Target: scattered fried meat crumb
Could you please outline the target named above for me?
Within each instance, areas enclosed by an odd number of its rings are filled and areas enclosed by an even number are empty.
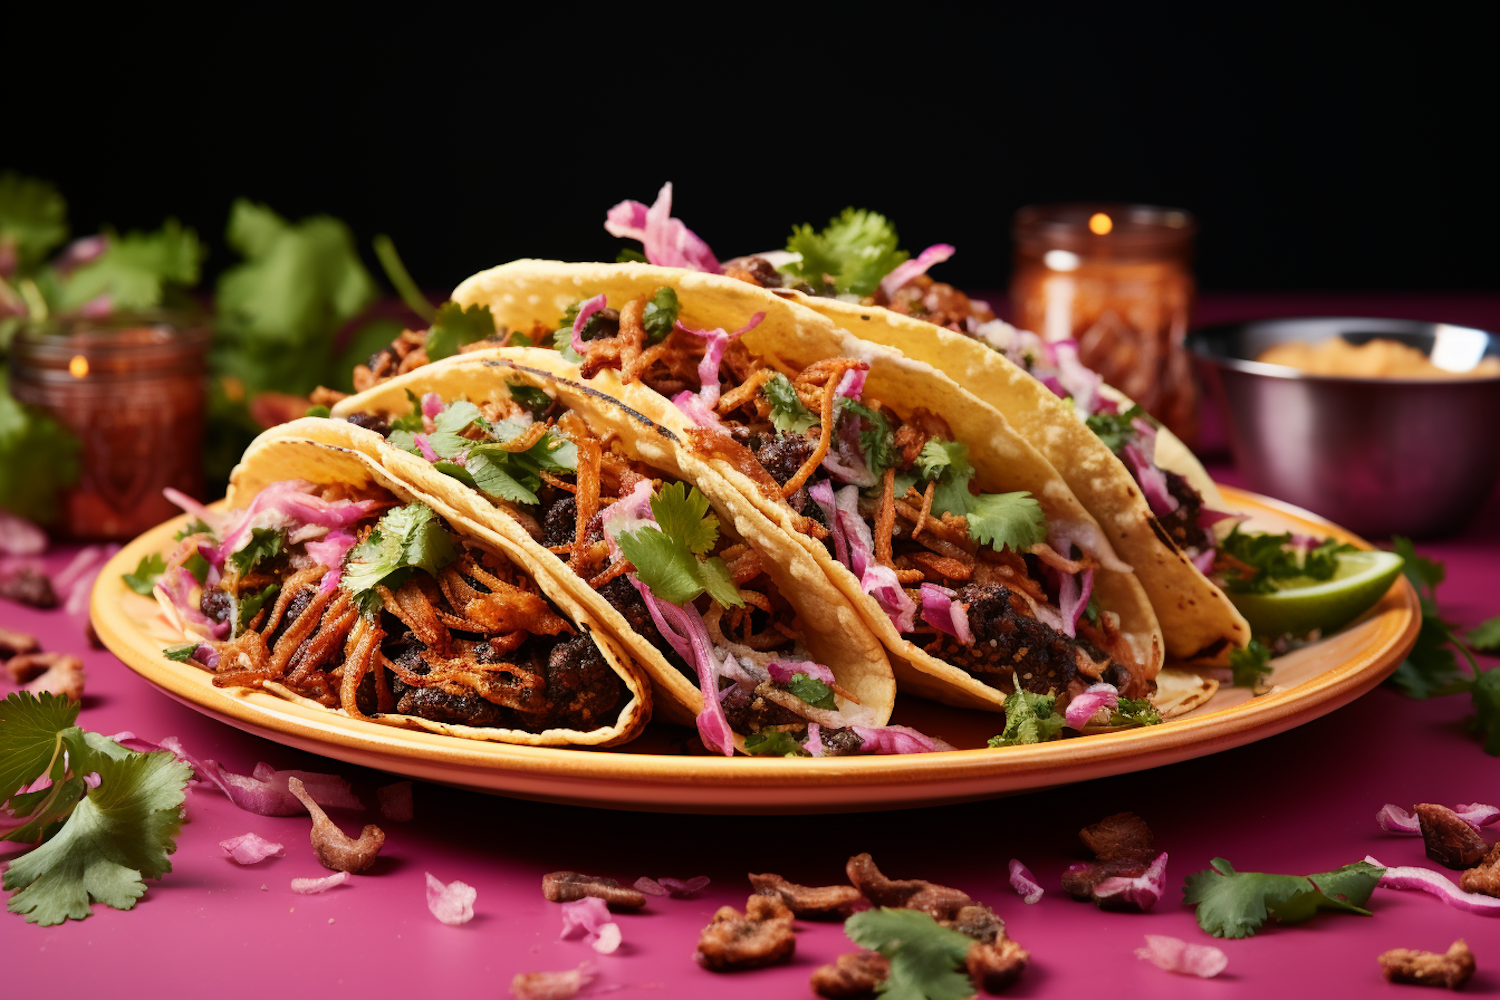
[[[1460,888],[1467,892],[1478,893],[1500,898],[1500,842],[1497,842],[1479,865],[1465,872],[1460,879]]]
[[[1062,877],[1063,888],[1076,900],[1100,902],[1093,891],[1099,884],[1113,877],[1137,878],[1144,875],[1156,855],[1154,838],[1146,822],[1134,813],[1125,812],[1112,815],[1080,831],[1079,840],[1096,856],[1093,862],[1071,864]]]
[[[7,575],[0,576],[0,597],[43,609],[55,607],[58,603],[50,578],[34,568],[24,566]]]
[[[759,895],[779,897],[797,918],[836,917],[843,918],[853,912],[853,908],[863,897],[859,889],[851,885],[839,885],[819,887],[810,887],[792,883],[776,874],[749,874],[748,879]]]
[[[1463,939],[1459,939],[1443,954],[1411,949],[1394,949],[1381,954],[1378,958],[1383,977],[1389,982],[1457,989],[1469,980],[1476,968],[1474,956]]]
[[[972,981],[980,989],[989,993],[996,993],[1015,982],[1024,970],[1029,961],[1029,953],[1006,934],[1002,925],[994,942],[986,943],[978,940],[971,946],[966,958],[966,965]]]
[[[1479,864],[1489,847],[1476,830],[1449,807],[1430,803],[1421,803],[1414,807],[1426,849],[1426,856],[1451,869],[1467,869]]]
[[[889,960],[877,952],[861,951],[839,955],[834,964],[822,966],[814,972],[810,979],[810,985],[814,993],[829,1000],[854,1000],[873,996],[878,986],[889,976],[890,968]]]
[[[4,665],[14,683],[23,685],[22,690],[35,694],[48,693],[66,697],[75,702],[81,700],[84,690],[85,675],[81,658],[67,654],[32,652],[13,656]]]
[[[623,887],[615,880],[603,877],[583,875],[575,872],[561,871],[543,875],[542,886],[544,897],[551,902],[570,902],[592,896],[603,899],[612,906],[628,908],[640,908],[646,904],[646,896],[635,889]]]
[[[366,872],[373,866],[386,837],[380,828],[371,824],[365,826],[358,839],[350,838],[332,822],[307,792],[301,780],[293,775],[288,780],[288,788],[308,810],[313,819],[310,840],[320,863],[329,870],[356,873]]]
[[[884,876],[875,865],[871,855],[866,853],[851,857],[845,869],[852,884],[876,906],[914,909],[922,911],[939,920],[950,920],[964,907],[973,904],[973,900],[961,891],[922,880],[893,880]]]
[[[512,980],[510,993],[519,1000],[571,1000],[593,979],[593,972],[586,961],[576,969],[562,972],[538,972],[517,974]]]
[[[0,626],[0,660],[7,660],[14,656],[21,654],[33,653],[38,650],[39,646],[38,640],[30,634],[6,628]]]
[[[729,906],[721,907],[701,933],[695,957],[698,964],[711,971],[731,971],[763,967],[790,958],[795,948],[792,913],[779,897],[752,895],[748,898],[744,915]]]

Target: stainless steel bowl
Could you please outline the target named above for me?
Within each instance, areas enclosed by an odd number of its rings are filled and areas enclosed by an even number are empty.
[[[1436,536],[1460,531],[1486,499],[1500,472],[1500,377],[1439,380],[1328,377],[1252,360],[1273,344],[1296,340],[1314,342],[1340,335],[1357,344],[1377,337],[1394,339],[1423,350],[1442,368],[1467,371],[1485,356],[1500,356],[1500,337],[1474,328],[1400,320],[1345,318],[1310,318],[1261,321],[1207,328],[1190,333],[1187,343],[1228,421],[1231,446],[1238,466],[1252,489],[1305,507],[1365,535]]]

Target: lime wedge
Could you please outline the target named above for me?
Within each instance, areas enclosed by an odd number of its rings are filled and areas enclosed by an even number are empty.
[[[1404,561],[1393,553],[1381,551],[1360,551],[1340,554],[1334,578],[1325,581],[1291,580],[1281,589],[1268,594],[1228,593],[1229,598],[1245,617],[1255,636],[1277,636],[1286,633],[1299,636],[1320,628],[1325,634],[1351,621],[1376,603],[1401,573]]]

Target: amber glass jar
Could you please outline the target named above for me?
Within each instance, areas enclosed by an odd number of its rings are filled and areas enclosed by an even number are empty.
[[[1052,340],[1076,340],[1082,362],[1137,402],[1178,435],[1191,442],[1197,430],[1197,398],[1190,361],[1184,345],[1194,293],[1191,265],[1196,222],[1183,210],[1138,205],[1075,203],[1022,208],[1014,219],[1015,261],[1011,289],[1015,324]]]
[[[200,498],[204,485],[201,455],[205,409],[205,371],[209,335],[206,328],[187,315],[152,314],[58,321],[29,328],[16,337],[11,349],[11,389],[18,401],[44,409],[80,441],[80,478],[60,499],[61,511],[52,531],[59,536],[83,539],[123,539],[132,537],[178,512],[161,494],[169,486]]]

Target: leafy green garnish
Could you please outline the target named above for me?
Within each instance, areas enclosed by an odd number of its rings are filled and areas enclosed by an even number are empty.
[[[649,343],[655,344],[665,339],[673,330],[678,318],[680,307],[677,295],[672,287],[664,286],[655,292],[644,308],[642,323]]]
[[[837,709],[833,690],[828,684],[805,673],[799,672],[794,674],[787,686],[790,693],[802,701],[815,707],[832,711]]]
[[[410,389],[405,389],[406,394],[411,405],[411,412],[402,416],[393,418],[388,422],[393,431],[405,431],[415,433],[421,432],[425,426],[423,417],[421,399]]]
[[[373,248],[380,263],[388,278],[405,304],[424,321],[431,324],[437,315],[429,300],[421,292],[416,283],[411,277],[395,248],[393,240],[386,234],[377,234],[372,242]]]
[[[1489,619],[1467,632],[1466,638],[1470,647],[1476,651],[1488,653],[1500,653],[1500,615]]]
[[[201,644],[197,643],[186,643],[180,645],[176,645],[163,648],[163,655],[169,660],[176,662],[187,662],[191,660],[194,654]]]
[[[236,601],[234,621],[234,637],[238,637],[249,625],[264,606],[275,597],[279,590],[279,584],[269,584],[260,591],[240,596]]]
[[[132,232],[124,236],[106,231],[107,249],[100,256],[78,268],[64,281],[61,302],[64,308],[75,308],[106,294],[112,308],[118,310],[148,309],[162,304],[166,286],[192,287],[198,283],[200,265],[205,251],[193,229],[184,229],[176,219],[168,219],[160,230],[152,233]]]
[[[951,513],[965,516],[975,509],[977,498],[969,489],[975,471],[967,458],[968,449],[965,444],[934,437],[928,440],[917,457],[916,465],[923,480],[936,480],[932,508],[935,514]]]
[[[1244,593],[1269,593],[1279,589],[1281,584],[1295,580],[1330,580],[1338,569],[1338,554],[1357,551],[1356,547],[1331,538],[1326,539],[1310,549],[1297,544],[1292,533],[1277,535],[1242,531],[1238,524],[1221,543],[1220,550],[1244,565],[1228,572],[1226,576],[1227,590]]]
[[[460,347],[483,340],[495,334],[496,326],[489,307],[485,305],[473,305],[466,308],[455,302],[449,301],[440,306],[435,318],[431,323],[425,343],[425,353],[430,361],[441,360],[457,353]]]
[[[1229,654],[1229,666],[1232,673],[1234,687],[1256,687],[1273,669],[1270,664],[1272,653],[1270,649],[1258,640],[1252,639],[1245,649],[1232,649]]]
[[[1087,417],[1085,423],[1112,452],[1118,453],[1137,433],[1131,423],[1137,418],[1150,419],[1142,408],[1137,404],[1122,412],[1110,414],[1100,412]]]
[[[1114,726],[1143,726],[1159,724],[1163,721],[1159,711],[1149,698],[1133,699],[1121,698],[1112,713],[1110,723]]]
[[[634,248],[624,248],[618,251],[615,260],[616,263],[648,263],[647,259],[642,251]]]
[[[565,312],[554,335],[554,346],[572,363],[581,363],[583,359],[571,346],[572,330],[579,312],[588,299],[581,299],[569,306]],[[593,313],[585,323],[580,333],[581,340],[589,341],[605,334],[608,321],[604,314],[605,310],[601,309]]]
[[[1004,708],[1006,720],[1003,732],[987,741],[990,747],[996,748],[1039,743],[1054,739],[1066,724],[1064,717],[1056,712],[1056,697],[1051,695],[1042,695],[1018,689],[1006,696]]]
[[[142,557],[133,573],[122,574],[122,579],[131,590],[144,596],[151,596],[158,578],[166,569],[165,559],[159,554],[151,554]]]
[[[1047,537],[1046,517],[1037,500],[1025,491],[997,494],[982,494],[972,498],[971,506],[966,516],[969,534],[972,539],[1000,551],[1007,547],[1018,553],[1025,553],[1035,544],[1045,541]]]
[[[884,416],[858,401],[845,395],[837,398],[838,412],[835,420],[862,419],[864,423],[860,430],[860,441],[864,459],[870,472],[878,478],[883,475],[886,469],[898,463],[899,456],[895,449],[893,435],[889,423]]]
[[[711,551],[718,537],[718,518],[709,513],[709,500],[695,487],[690,492],[682,482],[667,485],[651,499],[651,507],[657,523],[619,534],[615,539],[626,558],[634,565],[637,577],[659,599],[681,605],[693,600],[706,591],[723,607],[742,606],[743,602],[723,560],[719,557],[699,558]]]
[[[316,418],[328,418],[332,415],[329,407],[325,405],[315,405],[309,407],[304,414],[305,417]]]
[[[806,224],[794,228],[787,244],[787,250],[801,255],[801,260],[783,266],[781,270],[808,284],[821,294],[845,292],[861,296],[872,294],[882,278],[909,256],[897,248],[898,238],[893,224],[876,212],[848,207],[819,233]]]
[[[54,185],[49,182],[7,171],[0,174],[0,257],[5,256],[7,250],[14,255],[18,272],[24,272],[42,261],[56,247],[66,240],[68,233],[66,202]]]
[[[932,916],[919,910],[882,907],[853,915],[846,920],[845,933],[856,944],[878,952],[890,961],[890,975],[877,989],[879,996],[888,1000],[968,1000],[975,995],[975,988],[966,970],[966,959],[974,940],[957,931],[942,927]]]
[[[229,556],[229,562],[237,575],[242,576],[248,575],[262,562],[271,562],[281,553],[285,536],[278,530],[273,528],[252,528],[249,542]]]
[[[778,432],[803,434],[818,423],[818,418],[802,403],[790,381],[784,374],[777,372],[762,385],[762,391],[770,406],[770,414],[773,425]]]
[[[555,331],[552,336],[553,346],[565,359],[572,363],[578,364],[584,360],[571,346],[571,321]]]
[[[49,523],[57,518],[60,508],[57,499],[58,492],[76,482],[82,470],[78,458],[81,443],[42,409],[21,405],[9,392],[7,368],[0,364],[0,508],[39,523]]]
[[[1493,756],[1500,756],[1500,669],[1492,669],[1481,673],[1474,678],[1469,689],[1476,715],[1469,728],[1480,738],[1486,752]]]
[[[204,522],[201,519],[195,518],[173,535],[175,541],[179,541],[191,535],[198,534],[213,534],[212,529]]]
[[[1183,902],[1196,906],[1199,927],[1216,937],[1241,938],[1253,935],[1268,917],[1290,925],[1309,919],[1320,909],[1333,909],[1369,916],[1370,912],[1362,908],[1386,870],[1366,862],[1358,862],[1330,872],[1305,877],[1236,871],[1226,859],[1214,858],[1211,869],[1187,877]]]
[[[498,448],[493,450],[474,448],[471,452],[463,468],[468,477],[467,484],[479,490],[494,499],[530,505],[539,503],[535,490],[540,481],[530,476],[531,488],[516,479],[512,466],[511,453]],[[437,468],[452,475],[450,463],[438,463]]]
[[[352,550],[343,568],[340,585],[360,599],[393,574],[407,568],[422,569],[433,576],[459,556],[458,546],[431,509],[423,504],[415,502],[385,513],[367,539]]]
[[[546,414],[553,404],[553,400],[542,388],[525,385],[509,384],[508,388],[512,399],[532,414],[534,418],[540,419]]]
[[[144,879],[169,873],[187,785],[193,770],[169,752],[135,753],[74,725],[79,707],[64,698],[16,692],[0,703],[0,788],[23,789],[45,774],[53,784],[37,793],[9,795],[11,810],[29,822],[0,838],[21,842],[40,842],[40,846],[11,862],[0,883],[11,894],[7,908],[32,923],[47,925],[89,917],[91,901],[129,910],[145,891]],[[90,789],[82,778],[97,773],[99,785]]]
[[[752,755],[798,757],[807,755],[802,745],[785,731],[777,729],[768,729],[745,737],[744,744],[746,752]]]

